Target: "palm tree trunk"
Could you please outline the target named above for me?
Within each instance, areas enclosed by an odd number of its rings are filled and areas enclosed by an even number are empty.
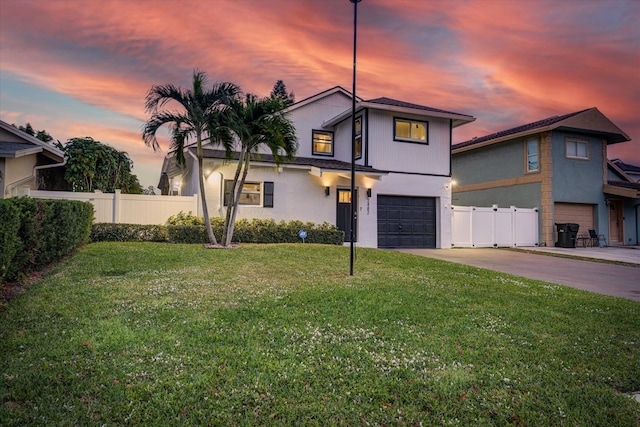
[[[239,203],[239,199],[241,195],[243,186],[245,182],[249,167],[249,155],[246,155],[246,161],[242,173],[242,177],[239,183],[239,187],[236,196],[234,200],[234,208],[232,212],[228,228],[227,241],[225,242],[225,246],[230,246],[231,242],[234,231],[237,212],[237,207]]]
[[[245,149],[241,148],[232,188],[232,196],[228,203],[223,230],[223,235],[221,241],[224,246],[228,246],[231,242],[231,238],[229,234],[232,215],[236,209],[237,205],[236,200],[239,200],[236,194],[240,195],[242,191],[242,187],[238,188],[238,181],[243,167],[245,156]]]
[[[206,200],[205,189],[204,177],[203,162],[203,152],[200,132],[197,135],[197,155],[198,163],[199,179],[199,183],[202,207],[204,218],[205,226],[209,241],[213,245],[217,245],[217,241],[212,229]]]

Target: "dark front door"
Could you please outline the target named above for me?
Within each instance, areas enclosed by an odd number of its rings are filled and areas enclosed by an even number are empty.
[[[344,231],[345,235],[345,242],[351,242],[351,199],[351,191],[348,189],[337,189],[337,218],[336,225],[338,229]],[[356,202],[356,220],[354,230],[354,242],[358,241],[357,240],[357,190],[356,190],[354,199]]]
[[[419,197],[389,196],[379,195],[377,199],[378,223],[378,247],[383,248],[436,248],[436,207],[435,198],[429,197]]]

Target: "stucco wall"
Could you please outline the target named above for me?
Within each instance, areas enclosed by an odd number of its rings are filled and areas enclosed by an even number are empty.
[[[609,214],[602,188],[604,181],[604,170],[603,166],[604,158],[603,142],[601,138],[573,132],[564,132],[556,131],[552,133],[553,167],[553,202],[596,204],[595,218],[595,225],[599,234],[603,234],[609,239]],[[573,138],[588,141],[589,160],[566,158],[565,153],[565,138]]]
[[[520,177],[524,175],[525,160],[524,159],[524,139],[517,139],[510,141],[504,142],[481,148],[454,154],[452,158],[452,170],[453,178],[459,186]]]

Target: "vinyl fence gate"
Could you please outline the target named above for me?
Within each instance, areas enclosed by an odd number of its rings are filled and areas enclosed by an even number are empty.
[[[509,208],[462,206],[452,206],[452,247],[466,248],[473,247],[530,247],[539,245],[538,208],[526,209],[513,206]]]

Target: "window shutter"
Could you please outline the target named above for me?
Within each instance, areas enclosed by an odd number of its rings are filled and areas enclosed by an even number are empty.
[[[266,208],[273,208],[274,206],[274,182],[264,182],[264,199],[263,206]]]
[[[233,182],[233,180],[225,180],[224,183],[224,206],[228,206],[232,204]]]

